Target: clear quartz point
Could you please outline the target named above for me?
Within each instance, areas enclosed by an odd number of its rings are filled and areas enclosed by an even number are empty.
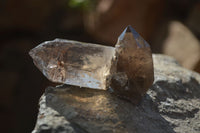
[[[54,82],[62,83],[72,85],[97,89],[107,89],[107,78],[110,74],[111,65],[115,55],[115,48],[101,45],[80,42],[60,39],[56,39],[54,40],[45,42],[32,49],[29,53],[33,59],[35,64],[46,77],[50,80]]]

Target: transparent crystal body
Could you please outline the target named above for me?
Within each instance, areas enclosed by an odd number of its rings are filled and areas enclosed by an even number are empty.
[[[111,63],[115,55],[115,48],[101,45],[80,42],[60,39],[56,39],[54,40],[45,42],[32,49],[29,53],[33,59],[34,63],[47,78],[52,81],[55,82],[85,87],[97,89],[106,89],[107,82],[107,78],[110,74],[110,70],[112,63]]]

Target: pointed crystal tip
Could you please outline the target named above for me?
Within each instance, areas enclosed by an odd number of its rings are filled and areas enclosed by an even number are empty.
[[[130,41],[130,37],[131,38],[136,41],[136,45],[141,48],[144,47],[149,47],[149,44],[139,35],[140,34],[136,32],[134,28],[130,25],[129,24],[118,38],[118,41],[122,41],[127,39],[128,37],[129,39],[128,40]]]
[[[132,25],[128,25],[125,30],[127,31],[125,32],[131,32],[132,29],[134,29],[130,26]]]
[[[123,39],[127,32],[128,33],[132,33],[134,37],[134,38],[138,38],[140,36],[134,29],[131,25],[128,25],[119,37],[119,40],[123,40]]]
[[[131,25],[128,25],[125,30],[127,32],[125,33],[132,32],[134,34],[138,34],[135,30]]]

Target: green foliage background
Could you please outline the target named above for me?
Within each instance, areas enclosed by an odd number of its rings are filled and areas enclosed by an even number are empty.
[[[86,11],[91,10],[94,8],[97,1],[95,0],[69,0],[68,5],[70,8],[74,8],[84,10]]]

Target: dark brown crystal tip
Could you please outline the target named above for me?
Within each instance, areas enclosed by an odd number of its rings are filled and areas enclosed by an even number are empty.
[[[122,41],[128,38],[131,38],[132,37],[136,42],[137,46],[141,48],[144,47],[150,47],[150,45],[141,37],[139,33],[136,32],[134,28],[130,25],[129,24],[118,38],[118,41]],[[131,33],[131,36],[130,35]]]

